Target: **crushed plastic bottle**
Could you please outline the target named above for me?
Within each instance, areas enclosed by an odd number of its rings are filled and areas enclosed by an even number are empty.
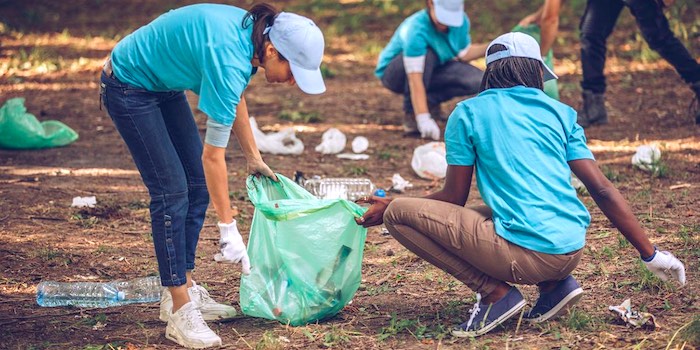
[[[303,181],[303,187],[312,194],[321,199],[344,199],[354,201],[363,196],[369,196],[374,192],[375,188],[371,180],[364,178],[323,178],[319,179],[311,179]]]
[[[70,306],[103,308],[135,303],[159,302],[162,289],[159,277],[155,276],[126,280],[120,280],[109,282],[66,282],[42,281],[37,287],[37,303],[43,307]]]

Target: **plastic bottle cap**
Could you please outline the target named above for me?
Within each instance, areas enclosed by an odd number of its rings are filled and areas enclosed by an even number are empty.
[[[377,189],[374,193],[375,196],[380,197],[386,197],[386,193],[384,189]]]

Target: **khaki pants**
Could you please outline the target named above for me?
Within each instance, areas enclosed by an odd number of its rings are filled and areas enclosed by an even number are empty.
[[[399,198],[392,201],[384,215],[384,222],[391,235],[408,249],[430,263],[452,275],[474,291],[487,295],[493,291],[500,282],[507,282],[521,284],[536,284],[546,281],[555,281],[563,279],[569,275],[580,261],[582,250],[562,255],[545,254],[527,249],[511,243],[495,233],[491,210],[486,206],[482,206],[467,208],[436,200],[413,198]]]

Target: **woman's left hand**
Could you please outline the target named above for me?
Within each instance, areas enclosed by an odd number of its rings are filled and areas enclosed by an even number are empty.
[[[366,228],[369,227],[379,225],[383,223],[383,216],[386,209],[392,199],[384,197],[370,196],[372,197],[363,197],[357,200],[356,203],[367,203],[371,204],[370,208],[361,216],[355,219],[356,223]]]
[[[249,174],[258,176],[261,175],[265,176],[271,179],[277,183],[278,180],[275,174],[263,160],[259,158],[255,158],[247,161],[247,169]]]

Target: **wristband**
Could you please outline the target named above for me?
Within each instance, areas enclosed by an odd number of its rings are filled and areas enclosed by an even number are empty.
[[[658,250],[656,246],[654,246],[654,252],[650,257],[646,258],[640,257],[644,262],[651,262],[654,258],[656,255]]]

